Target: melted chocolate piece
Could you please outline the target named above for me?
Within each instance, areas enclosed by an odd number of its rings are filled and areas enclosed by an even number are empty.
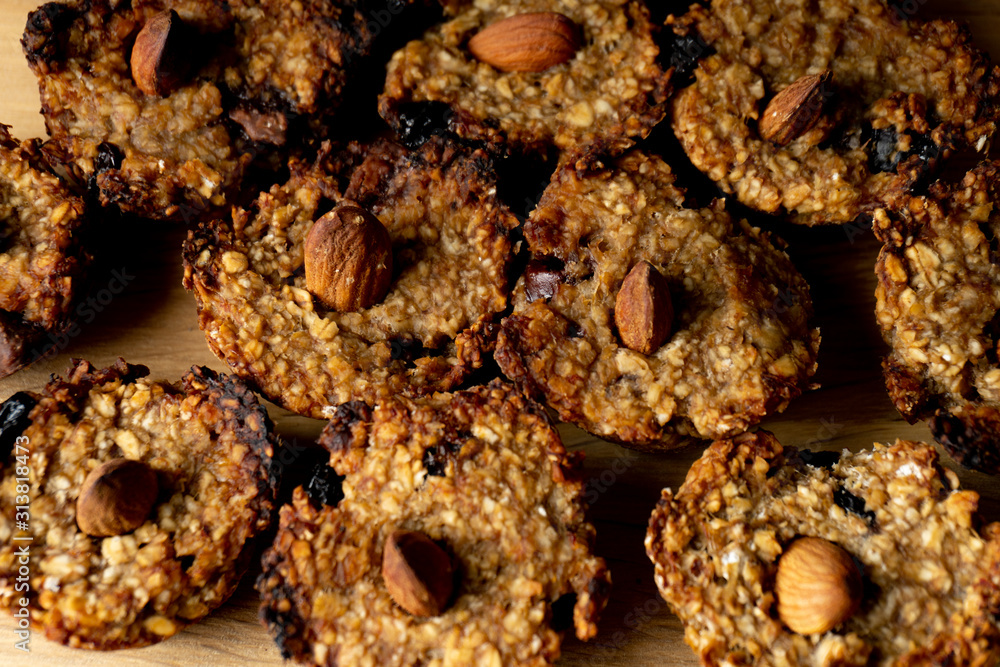
[[[532,302],[538,299],[548,299],[554,295],[563,281],[563,270],[564,266],[562,262],[554,258],[532,259],[526,267],[524,276],[527,301]]]

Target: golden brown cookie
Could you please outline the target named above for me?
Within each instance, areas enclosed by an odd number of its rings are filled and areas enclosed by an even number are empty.
[[[504,373],[534,396],[542,398],[563,418],[598,436],[640,449],[665,450],[682,445],[688,437],[715,438],[742,432],[768,414],[778,412],[805,389],[815,371],[820,335],[809,323],[812,306],[807,285],[784,252],[776,248],[767,234],[731,217],[719,203],[704,209],[689,209],[671,171],[663,160],[634,150],[606,166],[579,172],[569,164],[557,171],[524,228],[533,259],[514,291],[514,313],[504,320],[495,355]],[[634,284],[637,269],[649,269],[645,289],[657,292],[651,300]],[[636,334],[649,346],[636,343]]]
[[[320,440],[332,453],[326,477],[295,491],[292,503],[281,508],[280,527],[272,548],[266,552],[257,586],[263,598],[262,615],[286,658],[317,665],[362,664],[549,665],[557,659],[563,631],[572,628],[581,640],[592,637],[610,590],[610,576],[603,560],[592,555],[594,529],[584,518],[583,485],[574,475],[576,457],[567,454],[543,409],[501,382],[476,389],[415,399],[388,398],[372,410],[360,402],[339,406]],[[403,593],[436,591],[448,583],[436,606],[411,606]],[[397,552],[402,550],[408,567],[401,567]]]
[[[277,482],[272,464],[276,444],[266,412],[243,382],[196,366],[177,384],[148,381],[146,368],[119,362],[101,371],[78,359],[66,378],[54,378],[40,394],[18,393],[0,407],[0,606],[16,613],[27,608],[32,626],[50,639],[78,648],[109,649],[142,646],[164,640],[219,607],[231,595],[255,551],[254,537],[270,525]],[[26,548],[30,556],[27,566],[21,556]]]
[[[930,445],[902,440],[857,453],[813,452],[782,447],[771,434],[761,431],[715,442],[692,467],[677,493],[666,488],[651,518],[646,539],[646,552],[654,563],[658,589],[685,626],[685,639],[704,665],[841,665],[845,666],[994,665],[1000,658],[1000,634],[993,619],[1000,608],[1000,523],[979,527],[978,493],[958,489],[958,476],[939,465],[936,452]]]

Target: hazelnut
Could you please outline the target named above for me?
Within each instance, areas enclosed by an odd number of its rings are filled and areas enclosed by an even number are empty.
[[[149,19],[137,35],[130,59],[133,78],[138,88],[148,96],[165,96],[178,87],[187,75],[190,68],[190,41],[187,37],[187,28],[173,9],[160,12]]]
[[[384,299],[390,286],[392,275],[392,254],[391,243],[387,230],[374,215],[353,204],[341,204],[315,222],[305,238],[305,276],[307,289],[329,307],[340,312],[351,312],[367,308]]]
[[[143,524],[154,506],[158,492],[158,482],[156,472],[143,462],[121,458],[116,458],[103,463],[90,472],[83,483],[76,504],[77,524],[81,531],[95,537],[102,537],[125,534],[134,530]]]
[[[658,349],[667,339],[670,333],[674,314],[668,285],[660,272],[647,261],[643,260],[636,264],[626,276],[616,298],[614,318],[621,340],[626,347],[642,354],[650,355]]]
[[[838,545],[817,537],[802,537],[793,543],[779,560],[775,588],[780,619],[792,630],[800,634],[824,633],[848,619],[859,607],[863,592],[862,575],[851,555]]]
[[[387,589],[391,597],[401,608],[416,616],[438,616],[444,611],[452,595],[454,583],[454,569],[450,556],[436,543],[421,532],[399,530],[390,535],[383,550],[382,575]]]

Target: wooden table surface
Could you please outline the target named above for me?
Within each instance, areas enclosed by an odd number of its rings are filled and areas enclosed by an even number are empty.
[[[839,228],[809,230],[778,224],[775,229],[789,241],[789,253],[809,280],[823,337],[816,379],[823,387],[800,398],[785,412],[763,422],[785,444],[824,449],[860,449],[898,438],[928,440],[927,427],[903,423],[887,398],[880,373],[880,359],[885,350],[874,321],[874,262],[879,249],[870,235]],[[596,439],[572,426],[558,427],[568,447],[586,452],[585,470],[594,490],[591,514],[598,531],[597,552],[609,561],[615,586],[596,638],[587,644],[568,636],[559,665],[697,665],[697,661],[683,641],[682,628],[657,593],[643,543],[647,519],[664,486],[678,487],[703,445],[696,444],[670,455],[640,455]],[[103,366],[119,356],[149,366],[154,377],[176,380],[194,363],[225,371],[225,366],[209,351],[197,325],[194,300],[181,287],[180,245],[185,230],[166,224],[126,227],[109,222],[91,293],[108,288],[114,270],[128,278],[128,285],[77,336],[61,345],[59,354],[0,381],[0,400],[21,389],[40,389],[51,373],[63,373],[71,357],[81,357]],[[208,618],[157,646],[106,653],[67,649],[33,632],[29,655],[14,649],[13,619],[0,618],[0,664],[33,665],[281,665],[279,652],[258,620],[253,571],[246,576],[232,599]],[[23,58],[19,42],[27,13],[38,0],[1,0],[0,11],[0,122],[12,125],[16,137],[44,136],[35,81]],[[977,41],[1000,61],[1000,0],[910,0],[926,17],[950,13],[970,22]],[[990,520],[1000,519],[1000,482],[984,475],[962,472],[963,484],[982,493],[981,509]],[[323,424],[269,406],[280,434],[287,437],[314,438]]]

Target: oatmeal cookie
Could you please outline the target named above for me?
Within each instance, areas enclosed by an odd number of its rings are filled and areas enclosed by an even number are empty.
[[[277,482],[272,464],[275,447],[269,418],[254,396],[240,381],[194,366],[179,385],[148,381],[146,368],[119,362],[99,371],[86,362],[76,360],[66,379],[54,378],[41,394],[18,393],[0,407],[0,474],[0,606],[19,610],[27,597],[32,625],[50,639],[75,647],[109,649],[141,646],[161,641],[220,606],[234,590],[254,551],[253,537],[270,525]],[[90,485],[94,469],[116,467],[126,459],[127,476]],[[26,589],[19,582],[22,548],[30,552],[30,580]],[[30,505],[27,527],[15,524],[16,507]],[[100,490],[118,484],[122,490],[114,501]]]
[[[683,444],[685,437],[717,438],[741,432],[801,393],[815,371],[820,332],[807,324],[812,312],[808,287],[787,258],[762,231],[732,219],[719,204],[700,210],[686,208],[673,174],[663,160],[633,150],[606,168],[580,173],[569,165],[557,171],[525,226],[525,235],[534,257],[514,291],[514,313],[503,322],[495,355],[504,373],[534,396],[542,396],[561,416],[598,436],[641,449],[664,450]],[[664,342],[649,353],[625,345],[621,335],[620,295],[625,277],[645,260],[665,281],[674,313],[663,317],[672,329]]]
[[[295,489],[293,502],[280,509],[280,527],[273,546],[265,554],[257,586],[263,598],[262,616],[285,656],[313,664],[458,665],[549,665],[558,657],[563,630],[573,628],[580,639],[592,638],[610,590],[610,576],[603,560],[591,554],[595,530],[584,518],[581,482],[574,477],[578,459],[566,452],[543,409],[507,385],[497,382],[470,390],[415,399],[389,398],[372,410],[360,402],[339,406],[320,440],[331,452],[330,465],[315,483]],[[395,570],[383,570],[384,551],[400,530],[422,535],[437,543],[441,570],[450,562],[455,576],[441,612],[413,616],[394,602]],[[339,493],[330,493],[329,486],[343,484]]]
[[[447,129],[464,138],[482,140],[519,151],[542,151],[551,145],[568,151],[592,144],[600,150],[619,152],[632,144],[634,138],[645,136],[665,115],[664,103],[669,91],[668,76],[660,67],[647,9],[642,3],[629,0],[589,0],[578,3],[564,3],[553,0],[478,0],[451,7],[456,16],[395,53],[389,65],[384,92],[379,101],[379,111],[405,140],[416,142],[433,130]],[[556,12],[572,20],[581,32],[582,45],[570,59],[539,72],[503,71],[477,59],[469,50],[468,41],[482,29],[516,14]]]
[[[296,412],[322,419],[329,407],[351,400],[377,401],[397,393],[418,394],[451,389],[466,378],[493,348],[496,321],[507,306],[511,245],[508,235],[518,221],[497,198],[492,163],[482,150],[471,151],[437,138],[412,153],[389,141],[355,149],[350,156],[323,155],[312,169],[296,162],[289,183],[261,195],[254,210],[235,212],[232,224],[222,221],[204,225],[190,235],[184,249],[185,285],[198,299],[200,324],[212,349],[240,375],[256,384],[271,399]],[[374,214],[385,227],[391,240],[393,274],[388,293],[382,301],[356,312],[331,311],[305,288],[304,241],[315,221],[337,201],[352,201]],[[338,169],[360,160],[341,197]]]
[[[44,5],[30,14],[22,42],[30,66],[38,77],[43,112],[51,138],[44,146],[49,156],[97,194],[102,204],[117,204],[122,210],[153,218],[192,221],[226,210],[235,201],[252,162],[269,165],[272,157],[292,148],[327,122],[347,83],[372,48],[375,23],[362,11],[380,6],[352,2],[261,0],[136,0],[130,3],[111,0],[72,0]],[[159,71],[170,70],[175,84],[158,95],[141,92],[133,64],[133,44],[150,19],[166,8],[176,11]]]
[[[967,174],[959,185],[934,184],[927,196],[905,198],[893,207],[875,211],[875,231],[884,244],[877,263],[876,317],[891,351],[883,364],[888,391],[899,412],[910,422],[931,417],[932,432],[960,464],[992,473],[1000,473],[1000,295],[1000,211],[1000,162],[985,162]]]
[[[50,333],[59,335],[70,323],[75,294],[79,292],[89,258],[80,237],[85,224],[85,210],[82,200],[72,195],[61,180],[39,166],[34,144],[20,144],[10,136],[8,126],[0,124],[0,376],[8,375],[40,356],[43,336]]]
[[[771,434],[762,431],[715,442],[693,466],[676,494],[667,488],[651,517],[645,547],[655,566],[656,585],[685,626],[685,639],[705,665],[865,666],[994,665],[1000,658],[1000,634],[993,620],[1000,607],[1000,523],[979,528],[978,493],[958,489],[958,476],[939,465],[936,451],[927,444],[902,441],[858,453],[814,452],[783,448]],[[825,552],[841,553],[844,567],[860,574],[860,586],[854,590],[856,610],[833,628],[801,634],[788,628],[799,621],[781,607],[823,609],[827,603],[782,582],[792,570],[784,562],[803,536],[826,545]],[[800,561],[797,568],[825,569],[828,563]]]
[[[1000,110],[1000,69],[991,65],[988,55],[973,46],[968,28],[949,21],[903,20],[881,0],[713,0],[710,7],[693,7],[685,17],[668,19],[675,31],[673,58],[690,68],[699,57],[694,84],[680,91],[672,106],[672,122],[675,133],[694,164],[744,204],[769,213],[785,210],[797,224],[849,223],[897,193],[907,192],[958,145],[983,150],[993,133]],[[809,75],[819,76],[807,95],[784,92]]]

